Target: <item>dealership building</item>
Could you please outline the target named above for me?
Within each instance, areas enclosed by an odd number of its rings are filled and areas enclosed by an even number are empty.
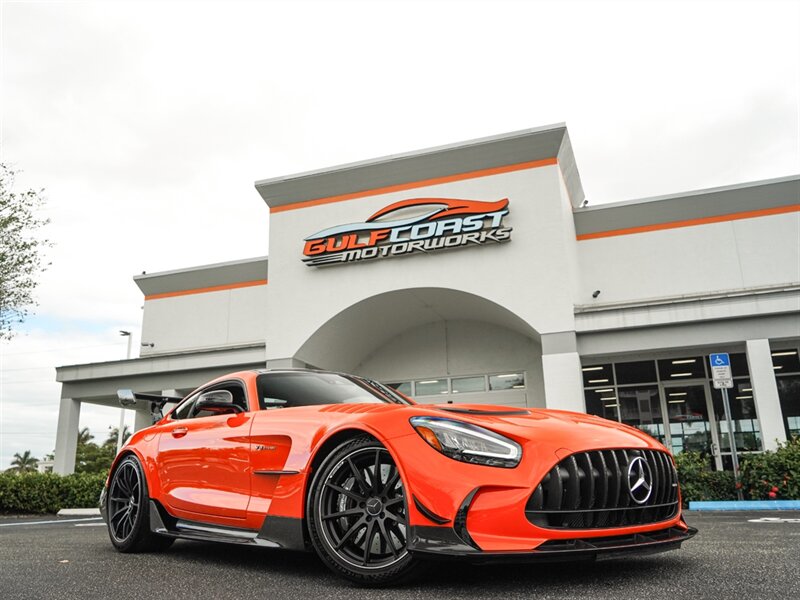
[[[270,208],[268,256],[133,277],[144,297],[141,356],[137,359],[59,367],[56,376],[62,387],[54,471],[73,471],[81,403],[117,406],[116,389],[184,394],[213,377],[241,369],[303,367],[342,371],[381,380],[421,402],[487,403],[589,412],[644,429],[674,451],[702,450],[716,468],[730,468],[731,455],[721,393],[714,387],[708,358],[712,353],[729,353],[733,380],[729,393],[736,445],[740,453],[772,449],[800,429],[800,175],[588,207],[565,125],[555,125],[257,182],[255,188]],[[151,425],[150,412],[136,411],[135,428]]]

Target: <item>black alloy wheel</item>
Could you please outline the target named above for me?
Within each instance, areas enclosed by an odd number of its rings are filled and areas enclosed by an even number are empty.
[[[309,527],[314,545],[318,553],[333,570],[359,583],[377,585],[393,583],[408,576],[418,563],[407,551],[408,527],[406,494],[399,471],[387,449],[370,437],[361,437],[343,444],[330,455],[317,473],[309,499]]]
[[[125,543],[132,535],[142,507],[142,494],[143,488],[139,471],[133,461],[126,459],[116,471],[109,488],[108,503],[108,521],[109,531],[112,538],[119,543]]]
[[[113,472],[107,493],[107,525],[111,542],[118,551],[128,553],[165,550],[175,542],[173,538],[156,534],[150,531],[149,506],[149,498],[147,484],[141,465],[135,455],[127,455],[119,464]]]

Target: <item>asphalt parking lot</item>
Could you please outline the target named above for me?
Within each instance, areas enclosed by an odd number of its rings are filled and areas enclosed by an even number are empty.
[[[112,549],[101,521],[10,517],[0,518],[0,596],[5,600],[19,599],[164,598],[171,600],[182,598],[270,598],[345,598],[349,600],[361,598],[547,598],[592,599],[645,598],[649,600],[685,598],[800,598],[800,513],[759,512],[755,513],[688,513],[687,522],[700,529],[700,534],[677,551],[648,557],[568,565],[474,566],[457,563],[436,563],[428,574],[402,587],[378,590],[354,587],[330,573],[314,555],[226,545],[179,541],[164,554],[120,555]],[[780,521],[751,522],[766,518]]]

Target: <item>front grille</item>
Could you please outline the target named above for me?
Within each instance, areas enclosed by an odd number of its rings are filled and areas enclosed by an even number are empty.
[[[563,459],[545,475],[527,502],[526,515],[529,521],[540,528],[591,529],[621,527],[661,522],[674,516],[678,509],[678,493],[677,474],[669,456],[665,452],[650,450],[617,449],[577,453]],[[644,502],[638,503],[645,495],[642,486],[631,492],[637,481],[638,466],[646,474],[652,489]],[[646,466],[637,461],[633,468],[633,481],[629,484],[629,467],[638,456],[645,460]]]

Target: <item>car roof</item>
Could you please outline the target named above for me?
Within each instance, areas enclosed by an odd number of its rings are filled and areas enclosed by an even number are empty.
[[[339,375],[347,377],[356,377],[364,379],[364,378],[353,374],[335,371],[321,369],[303,368],[274,368],[272,369],[266,368],[264,369],[255,369],[251,371],[258,374],[283,373],[315,373]]]

